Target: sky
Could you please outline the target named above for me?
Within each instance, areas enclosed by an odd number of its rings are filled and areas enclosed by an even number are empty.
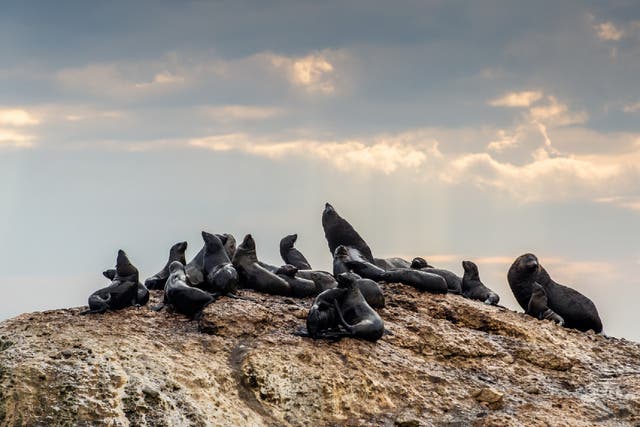
[[[636,301],[640,296],[640,10],[638,2],[366,1],[187,1],[39,2],[2,0],[0,18],[0,233],[0,320],[28,311],[83,305],[91,292],[107,284],[100,272],[114,265],[117,249],[124,249],[145,278],[162,269],[172,243],[188,240],[188,259],[201,248],[200,230],[255,236],[260,259],[279,264],[278,242],[284,234],[299,233],[297,246],[317,269],[330,269],[331,259],[321,226],[321,212],[327,200],[355,226],[377,256],[425,257],[431,264],[462,274],[461,260],[475,260],[484,283],[499,293],[503,305],[521,311],[507,285],[506,272],[516,256],[532,251],[556,281],[572,286],[596,302],[607,334],[640,341]]]

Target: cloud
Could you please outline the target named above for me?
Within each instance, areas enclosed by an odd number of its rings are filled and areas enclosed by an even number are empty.
[[[640,212],[640,196],[614,196],[612,197],[606,197],[596,198],[595,201],[599,203],[611,204],[622,208]]]
[[[284,71],[289,81],[295,86],[300,87],[311,93],[330,94],[336,92],[336,68],[329,57],[329,51],[318,52],[301,57],[288,57],[277,55],[271,55],[270,59],[273,66]]]
[[[204,108],[205,114],[211,117],[217,121],[225,123],[237,121],[257,121],[266,120],[283,114],[285,110],[275,107],[265,107],[242,105],[224,105],[226,106],[206,107]]]
[[[184,83],[185,79],[184,77],[177,75],[165,71],[159,73],[154,76],[152,81],[148,82],[136,83],[134,87],[141,88],[146,88],[154,85],[158,85],[177,84]]]
[[[34,146],[33,142],[35,138],[34,136],[22,133],[15,130],[9,129],[5,129],[0,127],[0,148],[30,148]]]
[[[290,156],[299,156],[324,161],[329,163],[339,170],[346,171],[357,170],[390,174],[401,169],[416,170],[426,162],[429,156],[436,157],[440,155],[436,143],[431,143],[428,147],[422,146],[417,147],[399,142],[382,138],[376,141],[368,143],[356,140],[334,141],[296,140],[277,142],[259,141],[244,134],[225,134],[193,139],[189,141],[189,145],[216,151],[238,151],[253,155],[274,159]]]
[[[495,107],[508,107],[513,108],[528,107],[543,97],[543,93],[539,91],[522,91],[520,92],[511,92],[506,94],[501,97],[489,101],[488,104]]]
[[[571,112],[566,104],[560,102],[553,96],[548,96],[544,104],[542,105],[533,106],[529,111],[529,115],[532,121],[539,122],[543,122],[547,125],[559,126],[563,126],[586,123],[588,116],[585,112]]]
[[[637,103],[626,105],[622,108],[623,112],[628,113],[633,113],[640,112],[640,102],[637,102]]]
[[[617,41],[621,39],[624,35],[623,31],[615,26],[611,21],[605,22],[594,25],[597,35],[601,40],[610,41]]]
[[[0,109],[0,125],[19,126],[30,126],[38,124],[39,120],[32,114],[22,109],[17,109],[8,108],[4,109]]]

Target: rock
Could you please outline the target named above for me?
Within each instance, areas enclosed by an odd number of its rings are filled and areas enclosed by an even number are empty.
[[[114,313],[82,316],[74,309],[25,314],[0,323],[0,425],[214,425],[291,426],[374,425],[397,426],[485,426],[556,425],[626,425],[640,425],[640,344],[561,328],[524,315],[457,296],[424,294],[403,285],[389,284],[384,286],[388,306],[379,311],[389,333],[375,344],[347,338],[336,342],[314,340],[293,335],[303,324],[310,301],[258,294],[244,289],[237,292],[248,299],[221,298],[207,308],[201,321],[190,321],[179,314],[131,308]],[[160,302],[160,293],[154,293],[150,306]]]
[[[504,405],[504,394],[496,391],[490,388],[483,388],[475,391],[472,395],[478,402],[486,404],[491,409],[501,409]]]

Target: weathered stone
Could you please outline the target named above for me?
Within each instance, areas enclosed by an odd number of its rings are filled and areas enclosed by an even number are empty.
[[[403,426],[638,425],[640,421],[640,345],[624,340],[577,332],[500,308],[452,295],[430,295],[402,285],[384,285],[388,307],[378,310],[390,332],[375,344],[358,340],[318,341],[293,335],[302,326],[311,300],[288,299],[241,290],[242,299],[222,298],[206,308],[202,321],[190,321],[178,314],[131,308],[102,315],[77,316],[78,308],[27,314],[0,323],[0,425],[206,425],[299,426],[368,425]],[[161,295],[156,292],[150,305],[158,304]]]

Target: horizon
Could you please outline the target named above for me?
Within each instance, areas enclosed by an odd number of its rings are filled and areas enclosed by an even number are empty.
[[[84,305],[90,293],[107,284],[100,272],[114,265],[117,249],[125,249],[143,280],[163,268],[170,245],[186,239],[188,261],[203,246],[199,232],[232,233],[239,243],[246,233],[254,235],[260,260],[279,264],[278,241],[287,234],[298,233],[297,246],[314,268],[330,270],[331,259],[319,218],[326,201],[359,232],[377,257],[423,257],[434,265],[462,274],[461,260],[477,262],[483,282],[501,296],[500,304],[522,313],[506,282],[507,269],[519,255],[532,251],[555,280],[579,291],[595,302],[608,335],[640,341],[634,301],[640,298],[640,243],[640,136],[640,6],[632,2],[504,4],[491,1],[472,3],[296,2],[224,4],[192,1],[91,4],[75,1],[46,4],[7,1],[0,22],[0,164],[3,220],[0,224],[0,290],[0,321],[24,312]]]

